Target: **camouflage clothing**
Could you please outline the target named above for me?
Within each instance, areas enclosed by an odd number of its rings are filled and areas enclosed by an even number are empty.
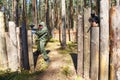
[[[39,27],[35,34],[38,36],[37,41],[37,50],[42,53],[42,55],[44,59],[48,59],[47,53],[45,49],[45,45],[47,40],[48,30],[44,22],[41,22],[40,24],[42,27],[40,30]]]

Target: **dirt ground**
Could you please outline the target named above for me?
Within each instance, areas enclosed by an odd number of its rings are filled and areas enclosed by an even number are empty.
[[[45,70],[43,70],[41,74],[40,73],[37,79],[38,80],[75,80],[76,76],[76,72],[73,62],[71,55],[69,54],[67,54],[61,53],[57,50],[60,49],[60,45],[57,41],[57,43],[48,43],[46,49],[47,50],[50,52],[48,54],[50,58],[50,63]],[[44,60],[42,60],[40,55],[39,54],[38,59],[36,65],[36,71],[37,69],[39,70],[41,66],[45,66],[47,65],[44,65],[44,61],[41,65],[41,62]]]

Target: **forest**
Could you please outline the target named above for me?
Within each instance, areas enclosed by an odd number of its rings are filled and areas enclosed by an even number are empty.
[[[120,80],[120,33],[119,28],[120,22],[120,0],[0,0],[0,80]],[[41,34],[36,32],[44,29],[40,29],[41,26],[47,30],[48,30],[45,43],[39,36]],[[45,26],[41,25],[41,23],[45,23]],[[45,60],[44,56],[48,56]],[[49,58],[49,63],[47,63],[48,58]],[[37,51],[39,47],[40,51]]]

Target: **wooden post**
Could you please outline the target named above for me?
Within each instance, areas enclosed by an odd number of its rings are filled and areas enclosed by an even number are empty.
[[[91,30],[91,41],[90,39],[91,47],[90,45],[91,53],[91,80],[98,80],[99,70],[99,27],[92,27]]]
[[[100,80],[108,80],[109,72],[109,0],[100,0],[100,6],[101,4],[100,9]]]
[[[18,57],[18,62],[19,64],[18,63],[19,67],[19,71],[21,67],[21,47],[20,34],[20,27],[17,27],[16,29],[17,41],[17,45]]]
[[[77,33],[78,37],[78,62],[76,63],[78,63],[77,67],[77,71],[78,75],[83,77],[83,19],[81,15],[79,15],[78,18],[78,35]]]
[[[28,48],[29,60],[29,64],[31,72],[34,72],[34,61],[33,57],[32,44],[32,31],[30,30],[28,30]]]
[[[120,22],[119,24],[120,16],[119,17],[120,10],[120,6],[116,6],[118,7],[112,7],[110,10],[110,80],[120,80],[120,61],[119,63],[120,59],[120,44],[119,46],[120,42],[120,26],[119,28]]]
[[[8,61],[8,65],[12,72],[13,71],[17,71],[18,69],[18,57],[17,44],[17,38],[16,31],[16,27],[14,22],[10,21],[9,24],[9,33],[8,33],[6,41],[7,41],[7,47]]]
[[[90,73],[89,75],[90,69],[90,33],[89,28],[90,30],[90,25],[89,21],[88,21],[90,17],[91,9],[89,8],[84,8],[84,49],[83,47],[84,53],[84,76],[85,78],[89,78]]]
[[[4,16],[3,12],[0,12],[0,70],[6,70],[7,68],[7,56],[6,49],[5,36],[5,27]]]

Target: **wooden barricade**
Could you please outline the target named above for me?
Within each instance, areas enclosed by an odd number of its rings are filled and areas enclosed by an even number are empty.
[[[91,72],[90,73],[91,77],[90,75],[91,79],[92,80],[98,80],[99,76],[99,27],[91,27],[91,38],[90,42],[91,44],[90,48],[91,54],[91,71],[90,69]]]
[[[0,12],[0,70],[6,70],[8,68],[7,57],[6,49],[5,36],[5,27],[4,16],[3,12]]]
[[[85,35],[83,36],[84,40],[83,42],[84,46],[83,51],[84,49],[83,53],[84,51],[84,57],[83,55],[84,59],[83,57],[84,61],[84,77],[89,78],[90,73],[89,75],[90,69],[90,31],[88,31],[90,27],[90,25],[89,21],[88,21],[90,17],[91,9],[89,8],[84,8],[84,30],[83,28],[84,32],[83,34]]]
[[[79,15],[78,18],[78,35],[77,33],[78,39],[78,53],[77,66],[77,74],[83,77],[83,18],[82,17],[84,16]]]
[[[17,49],[18,51],[17,46],[18,48],[17,43],[17,38],[16,31],[16,27],[14,22],[10,21],[9,24],[9,31],[6,36],[6,43],[7,45],[6,44],[7,48],[8,64],[8,69],[9,67],[11,71],[17,71],[19,66],[17,65],[19,65],[18,60],[18,53]]]
[[[31,72],[34,72],[34,64],[33,53],[32,44],[33,46],[32,39],[32,31],[30,30],[28,30],[28,36],[27,34],[28,38],[28,48],[29,60],[29,64]]]

